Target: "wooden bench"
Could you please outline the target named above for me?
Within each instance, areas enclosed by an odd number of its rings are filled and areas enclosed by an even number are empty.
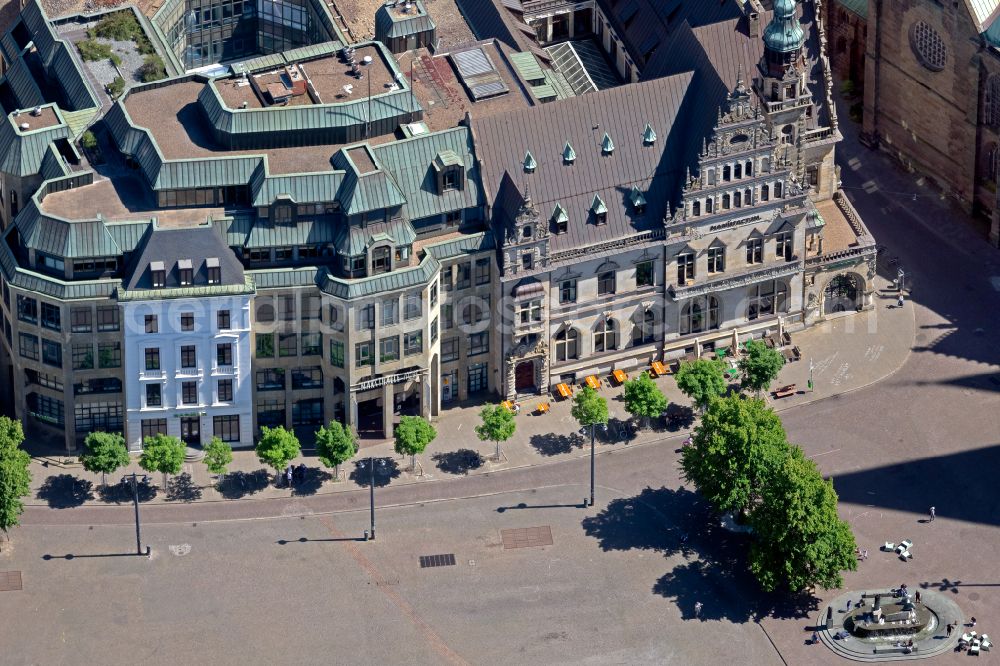
[[[547,403],[539,403],[536,407],[536,412],[539,414],[547,414],[550,410],[550,405]]]
[[[585,378],[585,385],[595,390],[599,390],[601,387],[601,383],[598,377],[594,375],[590,375]]]
[[[797,346],[793,346],[782,350],[782,354],[787,362],[792,362],[800,360],[801,356],[801,352]]]
[[[615,381],[620,385],[624,383],[628,379],[628,375],[623,370],[619,369],[615,369],[612,374]]]
[[[516,414],[518,410],[516,403],[508,400],[509,401],[502,401],[501,406],[506,410]]]
[[[794,395],[796,392],[796,385],[794,384],[781,387],[774,391],[773,395],[777,399],[788,397]]]
[[[660,361],[653,361],[650,367],[656,376],[661,376],[671,374],[671,370]]]
[[[560,383],[556,385],[556,390],[559,396],[564,399],[572,398],[572,390],[566,383]]]

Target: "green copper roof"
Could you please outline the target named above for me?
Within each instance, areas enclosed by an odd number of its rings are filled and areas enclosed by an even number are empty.
[[[602,154],[610,154],[614,152],[615,147],[613,142],[609,134],[605,133],[602,142]]]
[[[403,246],[412,244],[416,237],[415,231],[409,221],[399,218],[386,222],[370,224],[365,226],[355,225],[341,225],[338,229],[336,243],[338,251],[341,255],[356,256],[364,254],[371,245],[382,240],[388,240],[396,246]]]
[[[334,242],[338,230],[331,220],[303,220],[293,224],[274,224],[264,218],[254,224],[244,244],[248,248],[266,248],[286,246],[316,245]]]
[[[651,125],[647,124],[645,127],[643,134],[643,140],[644,144],[654,144],[657,138],[656,134]]]
[[[795,0],[775,0],[772,20],[765,29],[763,37],[765,47],[772,51],[780,53],[789,53],[802,48],[805,40],[805,34],[797,17]]]
[[[425,286],[440,269],[440,265],[433,255],[427,253],[418,265],[410,268],[402,269],[379,275],[358,279],[349,280],[335,277],[327,273],[320,281],[321,290],[331,295],[348,300],[370,296],[386,292],[418,286]]]
[[[410,8],[406,13],[395,10],[387,4],[383,4],[376,12],[375,18],[376,38],[382,40],[389,38],[403,37],[433,30],[437,27],[420,0],[409,0]],[[402,7],[401,3],[398,7]]]
[[[439,169],[450,166],[464,166],[464,161],[458,156],[456,152],[450,149],[445,149],[438,152],[434,160],[434,165]]]
[[[568,222],[568,217],[566,211],[558,201],[555,205],[552,215],[552,220],[557,223],[564,222]]]
[[[868,4],[867,0],[836,0],[837,3],[858,16],[867,20],[868,8]]]
[[[537,167],[537,162],[529,150],[525,155],[523,162],[523,167],[525,171],[530,173],[535,171]]]
[[[594,214],[598,215],[607,213],[607,207],[605,203],[599,195],[595,195],[591,206],[591,210]]]
[[[38,129],[30,129],[30,125],[35,118],[28,113],[22,113],[15,117],[9,113],[0,123],[0,171],[23,177],[39,173],[47,150],[51,143],[61,138],[70,138],[70,132],[55,104],[47,104],[42,108],[51,108],[56,115],[59,123]],[[19,125],[23,122],[29,124],[28,130],[22,130]]]
[[[316,173],[297,174],[293,176],[270,176],[261,178],[259,183],[251,183],[254,206],[268,206],[281,196],[299,204],[334,202],[344,178],[344,173],[339,171],[328,171]],[[263,175],[262,168],[259,175]]]
[[[544,83],[545,79],[543,71],[534,54],[529,51],[524,51],[510,54],[509,59],[523,80],[532,85],[540,85]]]
[[[569,142],[567,141],[564,148],[563,153],[563,157],[564,161],[568,163],[572,163],[576,159],[576,155],[575,151]]]
[[[630,201],[634,207],[638,207],[646,205],[646,201],[644,196],[641,191],[637,187],[633,187],[630,196]]]
[[[163,289],[135,289],[129,290],[119,287],[117,291],[117,299],[121,302],[153,300],[162,300],[178,298],[197,298],[215,296],[230,296],[252,294],[256,291],[255,284],[251,275],[245,275],[243,284],[201,285]]]

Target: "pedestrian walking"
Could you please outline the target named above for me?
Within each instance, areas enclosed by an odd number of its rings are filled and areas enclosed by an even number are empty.
[[[700,617],[700,614],[704,605],[700,602],[696,602],[694,606],[694,613],[696,618]]]
[[[930,521],[934,521],[935,520],[936,508],[932,505],[929,510],[930,517]]]
[[[919,603],[921,600],[921,594],[919,590],[915,593],[915,601]]]
[[[286,470],[286,478],[289,488],[291,488],[293,484],[293,469],[291,465],[289,465]]]
[[[904,304],[904,297],[902,292],[901,290],[898,294],[897,307],[902,308]]]
[[[868,556],[868,550],[866,549],[865,548],[862,552],[862,561],[867,560]]]
[[[845,612],[849,611],[851,609],[852,605],[852,599],[849,598],[845,607]]]
[[[819,642],[819,638],[818,633],[814,631],[812,635],[811,642],[809,643],[814,644],[815,644]]]
[[[971,617],[971,627],[974,628],[976,627],[977,621],[975,616]]]
[[[946,627],[946,635],[949,636],[952,634],[953,630],[953,626],[950,622]]]

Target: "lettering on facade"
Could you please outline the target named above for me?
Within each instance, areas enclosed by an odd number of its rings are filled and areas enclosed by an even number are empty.
[[[729,229],[748,224],[756,223],[762,219],[762,217],[759,213],[751,216],[728,221],[710,226],[710,231],[714,232],[722,230]]]
[[[404,373],[400,373],[392,375],[380,377],[360,382],[352,388],[358,391],[364,391],[376,388],[382,387],[388,384],[394,384],[419,378],[425,371],[425,369],[416,369]]]

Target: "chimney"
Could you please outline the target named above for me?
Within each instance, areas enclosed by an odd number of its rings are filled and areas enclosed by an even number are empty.
[[[746,0],[745,13],[747,14],[749,27],[749,36],[752,38],[760,38],[762,35],[760,21],[760,15],[763,11],[763,7],[760,0]]]

